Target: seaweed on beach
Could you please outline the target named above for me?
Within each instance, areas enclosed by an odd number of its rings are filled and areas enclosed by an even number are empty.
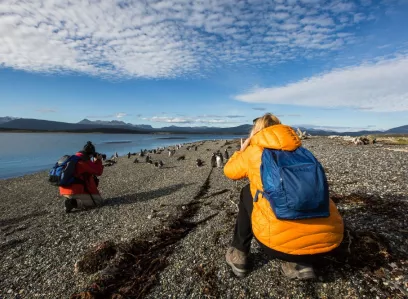
[[[201,288],[201,292],[206,295],[211,296],[217,296],[218,294],[217,279],[216,272],[216,268],[213,266],[203,264],[199,264],[194,267],[194,270],[196,274],[200,277],[203,282],[203,286]]]
[[[174,246],[172,246],[188,234],[197,224],[183,220],[194,215],[198,208],[197,204],[193,202],[186,206],[187,208],[179,218],[172,220],[169,226],[160,231],[156,232],[153,238],[146,236],[123,243],[116,244],[117,252],[114,258],[110,260],[110,265],[95,275],[95,279],[91,286],[85,291],[71,295],[71,299],[98,298],[143,298],[154,284],[158,277],[158,273],[167,266],[167,257],[174,251]],[[86,253],[80,263],[87,264],[96,259],[94,256],[97,252],[93,249]],[[98,267],[93,270],[100,270]]]
[[[167,257],[171,255],[175,248],[175,244],[182,239],[192,230],[198,225],[205,222],[216,215],[212,215],[198,222],[192,222],[185,220],[194,217],[200,207],[199,199],[206,194],[209,187],[209,176],[192,201],[181,208],[181,216],[170,219],[167,227],[157,229],[153,236],[147,234],[139,238],[126,242],[115,244],[111,242],[105,242],[96,247],[91,248],[76,265],[76,271],[90,274],[94,274],[92,284],[85,290],[71,295],[70,299],[90,299],[107,298],[111,299],[132,298],[143,298],[158,279],[158,275],[168,264]],[[207,291],[210,292],[210,286]],[[101,260],[104,256],[105,260]]]
[[[408,204],[405,200],[399,201],[394,198],[379,198],[371,195],[357,194],[351,194],[347,196],[336,195],[332,196],[333,201],[339,206],[345,222],[344,239],[340,246],[322,259],[316,266],[323,272],[329,269],[334,269],[344,277],[355,276],[359,295],[371,297],[376,295],[380,295],[385,298],[406,298],[408,294],[401,282],[403,282],[403,270],[407,263],[408,253],[405,248],[406,233],[404,225],[405,216],[408,209]]]

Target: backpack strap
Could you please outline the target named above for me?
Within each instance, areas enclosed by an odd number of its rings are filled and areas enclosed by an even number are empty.
[[[259,194],[263,195],[263,192],[259,190],[257,190],[254,197],[253,201],[256,202],[258,201],[258,198]]]

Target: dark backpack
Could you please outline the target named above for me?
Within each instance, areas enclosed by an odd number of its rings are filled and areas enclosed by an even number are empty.
[[[54,166],[49,172],[49,180],[51,184],[58,186],[68,186],[74,183],[82,181],[74,177],[75,169],[77,162],[83,158],[74,155],[70,156],[65,154],[63,157],[59,159],[57,163]]]
[[[302,147],[298,147],[295,151],[287,151],[268,149],[264,149],[262,155],[262,162],[260,170],[261,178],[264,192],[257,191],[254,200],[256,202],[259,192],[268,200],[275,215],[279,219],[293,220],[298,219],[321,218],[330,216],[329,207],[329,193],[327,179],[323,167],[317,160],[310,151]]]

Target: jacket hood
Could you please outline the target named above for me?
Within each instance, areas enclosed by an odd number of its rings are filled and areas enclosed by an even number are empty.
[[[261,147],[266,148],[282,150],[291,151],[295,150],[302,145],[300,139],[294,130],[289,126],[280,124],[268,127],[260,131],[251,138],[250,145],[257,145]]]

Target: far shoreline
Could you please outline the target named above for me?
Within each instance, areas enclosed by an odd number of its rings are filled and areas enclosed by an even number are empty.
[[[35,175],[42,172],[43,172],[47,177],[49,169],[53,166],[51,165],[47,168],[43,168],[35,170],[22,174],[14,175],[12,176],[0,177],[0,181],[16,179],[31,175]],[[189,139],[185,137],[177,138],[179,137],[163,137],[157,139],[176,140],[182,139],[183,140]],[[192,145],[197,144],[204,141],[209,141],[205,139],[204,140],[200,140],[189,142],[183,142],[183,144],[190,144]],[[228,138],[230,139],[226,139],[224,140],[232,142],[235,138]],[[125,157],[128,155],[124,154],[119,156],[120,157]],[[155,148],[150,148],[146,150],[152,150]],[[165,146],[168,147],[173,145],[168,145],[170,146]],[[236,138],[237,140],[239,137]]]
[[[113,132],[105,131],[82,131],[84,130],[78,131],[59,131],[31,130],[8,129],[6,130],[0,128],[0,133],[49,133],[72,134],[120,134],[149,135],[147,134],[154,135],[214,135],[218,136],[223,135],[234,136],[232,135],[240,136],[247,135],[247,133],[238,133],[208,132],[188,132],[184,131],[180,132],[145,132],[135,131],[137,132],[129,131],[111,131]],[[172,137],[167,138],[171,139]]]

